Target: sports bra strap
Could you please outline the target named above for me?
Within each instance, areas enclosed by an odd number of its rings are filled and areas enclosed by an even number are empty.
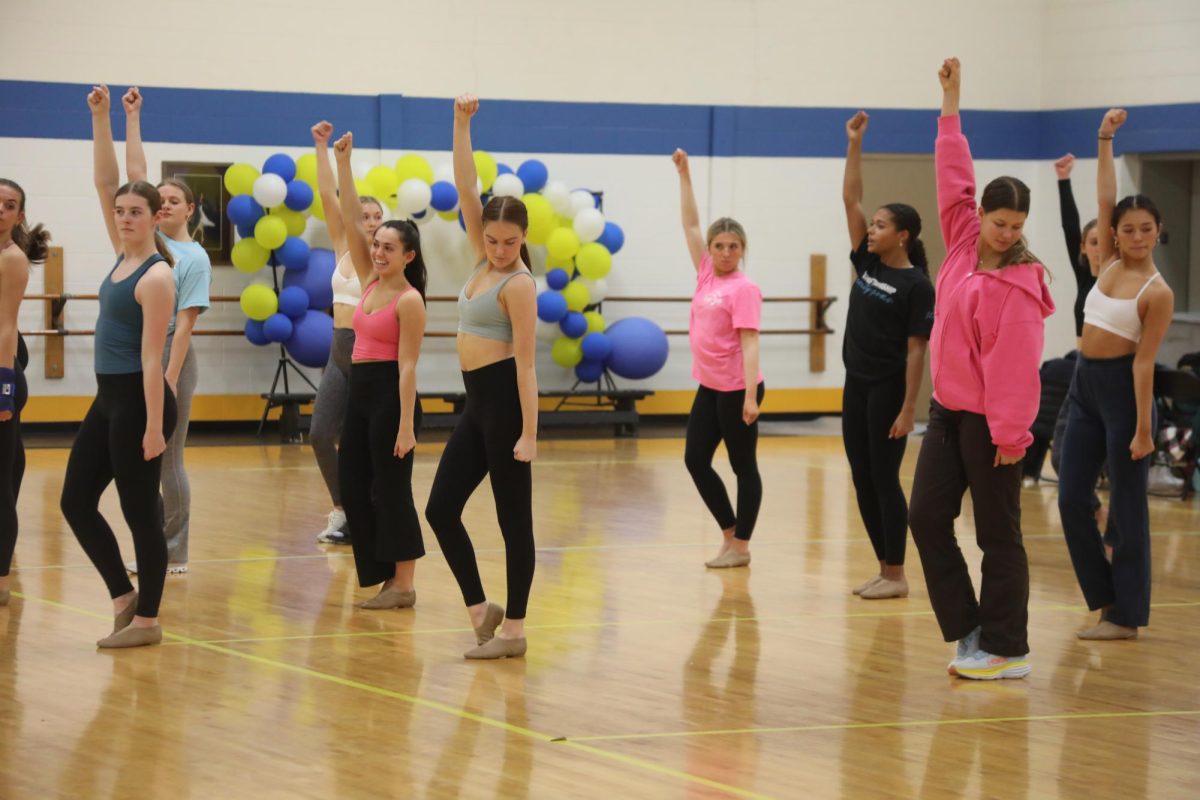
[[[1157,272],[1149,278],[1143,285],[1139,291],[1135,296],[1134,301],[1138,300],[1146,290],[1154,281],[1160,277],[1160,273]]]

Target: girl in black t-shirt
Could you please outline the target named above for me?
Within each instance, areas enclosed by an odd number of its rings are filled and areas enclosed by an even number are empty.
[[[910,206],[896,203],[880,207],[869,222],[862,207],[861,148],[869,117],[861,110],[846,125],[848,144],[843,193],[856,278],[851,290],[843,352],[846,375],[843,399],[843,440],[850,464],[860,512],[879,563],[880,572],[852,591],[867,600],[908,596],[909,588],[903,569],[907,534],[907,503],[898,477],[908,434],[913,430],[915,405],[923,373],[926,347],[933,323],[934,289],[928,275],[919,214]]]

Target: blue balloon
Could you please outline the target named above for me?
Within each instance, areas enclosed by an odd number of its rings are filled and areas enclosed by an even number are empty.
[[[605,368],[603,361],[585,359],[575,366],[575,371],[576,375],[579,380],[586,383],[593,383],[598,382],[603,374]]]
[[[331,250],[323,248],[315,248],[311,250],[307,268],[298,270],[285,270],[282,281],[283,287],[298,286],[304,289],[309,297],[308,308],[313,309],[326,309],[333,305],[333,294],[331,282],[337,259]]]
[[[602,362],[608,358],[612,351],[612,342],[605,333],[594,332],[584,336],[581,346],[582,353],[585,359]]]
[[[257,346],[264,346],[270,343],[264,330],[264,322],[253,320],[247,320],[245,324],[244,330],[246,338],[253,344]]]
[[[285,182],[290,182],[295,178],[296,172],[296,166],[295,162],[289,155],[282,153],[277,153],[267,158],[262,169],[263,174],[275,174],[282,178]]]
[[[460,226],[465,232],[466,228],[465,219],[461,210],[458,213],[458,221]]]
[[[237,225],[236,228],[239,238],[254,238],[255,234],[255,227],[254,223],[243,225]]]
[[[428,213],[428,209],[423,209],[419,211],[410,214],[410,218],[414,220],[420,220],[425,218]]]
[[[458,193],[454,185],[447,181],[436,181],[431,186],[431,199],[430,203],[431,207],[440,212],[450,211],[458,202]]]
[[[547,322],[561,322],[568,312],[567,301],[560,292],[548,290],[541,293],[537,298],[537,314],[540,319]]]
[[[312,187],[306,182],[299,180],[291,180],[287,185],[287,193],[284,202],[285,206],[291,210],[301,212],[306,210],[312,205],[314,198]]]
[[[570,276],[567,271],[561,268],[554,268],[546,272],[546,281],[548,286],[552,289],[560,291],[566,287],[570,281]]]
[[[544,188],[548,180],[548,170],[544,163],[536,159],[531,159],[522,163],[517,169],[516,174],[522,181],[526,193],[537,192]]]
[[[606,222],[603,232],[597,241],[613,254],[617,253],[624,244],[625,238],[622,228],[613,222]]]
[[[508,165],[499,161],[497,164],[497,175],[508,174],[513,174],[514,170]]]
[[[302,239],[290,235],[281,246],[274,251],[275,259],[288,270],[301,270],[307,268],[311,253],[309,245]]]
[[[227,207],[227,215],[231,222],[238,226],[247,226],[252,227],[265,213],[261,205],[255,201],[251,195],[238,195],[231,198]]]
[[[333,318],[320,311],[308,310],[303,317],[293,321],[293,330],[290,337],[285,343],[285,348],[290,356],[304,366],[316,368],[323,367],[328,362],[333,335]]]
[[[611,343],[612,352],[607,362],[608,368],[618,376],[630,379],[644,379],[656,374],[666,363],[669,349],[667,335],[657,324],[646,318],[630,317],[619,320],[608,327],[605,333]]]
[[[279,292],[278,305],[279,313],[293,319],[303,317],[308,309],[309,299],[307,291],[300,286],[287,286]]]
[[[289,317],[281,313],[275,313],[266,319],[263,323],[263,330],[266,337],[269,341],[281,343],[287,341],[292,334],[293,330],[293,322]]]
[[[560,327],[565,336],[574,339],[581,337],[587,332],[587,321],[583,314],[579,312],[569,311],[560,322]]]

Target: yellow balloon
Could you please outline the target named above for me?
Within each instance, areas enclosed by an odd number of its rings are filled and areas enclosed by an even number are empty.
[[[434,180],[434,170],[426,158],[416,154],[406,154],[398,159],[395,165],[395,170],[398,180],[398,185],[411,178],[417,178],[428,184],[432,184]]]
[[[452,211],[438,212],[437,213],[439,217],[445,220],[457,222],[458,218],[458,210],[450,210]]]
[[[313,186],[315,193],[317,181],[317,163],[315,154],[311,153],[307,153],[296,159],[296,179],[304,181]]]
[[[400,182],[394,169],[385,165],[379,165],[369,170],[365,181],[373,188],[371,194],[379,199],[384,200],[396,194]]]
[[[299,237],[305,232],[307,225],[307,219],[303,213],[290,210],[285,206],[278,206],[270,211],[270,216],[275,216],[283,220],[286,226],[288,236],[294,236]]]
[[[482,184],[482,191],[487,192],[493,185],[498,175],[498,165],[494,158],[488,153],[484,151],[475,151],[473,155],[478,177]]]
[[[322,200],[319,194],[314,193],[314,200],[308,211],[318,220],[325,221],[326,217]]]
[[[252,238],[243,238],[234,244],[231,254],[231,260],[238,271],[249,274],[257,271],[267,264],[271,252],[265,248]]]
[[[584,278],[594,281],[603,278],[610,272],[612,265],[612,255],[602,244],[591,242],[582,246],[576,256],[576,265],[580,273]]]
[[[573,367],[582,361],[581,339],[571,339],[565,336],[561,336],[553,342],[551,354],[553,359],[558,365],[568,368]]]
[[[354,182],[355,188],[360,200],[367,197],[372,197],[378,200],[379,198],[376,196],[374,186],[364,179],[355,179]]]
[[[554,260],[565,260],[574,257],[580,249],[580,241],[578,236],[572,229],[564,227],[558,227],[551,232],[546,241],[547,252]]]
[[[270,250],[274,250],[283,244],[288,235],[286,222],[278,216],[267,215],[259,219],[255,226],[254,238],[262,246]]]
[[[230,166],[224,174],[224,185],[231,195],[253,194],[254,183],[260,175],[259,170],[251,165],[243,163],[238,163]]]
[[[240,297],[240,306],[244,314],[251,319],[258,321],[264,321],[278,310],[278,298],[271,287],[259,284],[255,284],[245,288]]]
[[[593,311],[583,313],[587,322],[587,333],[604,332],[606,325],[604,318],[599,312]]]
[[[550,204],[542,195],[534,193],[527,193],[522,199],[527,208],[528,220],[527,239],[532,244],[545,244],[549,236],[556,226],[556,219],[553,209]]]
[[[562,295],[566,299],[568,308],[571,311],[582,312],[589,303],[590,299],[590,293],[586,285],[578,280],[572,280],[562,291]]]
[[[567,271],[569,275],[573,274],[575,266],[573,257],[564,259],[556,259],[548,253],[545,268],[548,270],[556,268],[561,268]]]

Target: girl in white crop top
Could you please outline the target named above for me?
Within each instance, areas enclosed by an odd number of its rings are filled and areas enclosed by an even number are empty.
[[[323,120],[311,128],[315,146],[319,200],[322,204],[328,229],[337,258],[336,266],[332,276],[334,333],[329,360],[317,391],[310,430],[310,440],[333,505],[325,528],[317,537],[320,542],[334,544],[350,544],[350,539],[338,485],[337,448],[349,394],[349,372],[354,341],[353,315],[362,293],[361,284],[349,257],[346,224],[339,205],[335,180],[328,153],[328,145],[334,126]],[[383,208],[377,198],[361,197],[362,223],[368,242],[384,220]]]
[[[1162,231],[1161,216],[1151,199],[1133,194],[1116,203],[1116,182],[1112,139],[1126,118],[1126,111],[1114,108],[1106,113],[1099,132],[1098,180],[1100,263],[1108,263],[1086,298],[1080,352],[1068,400],[1066,433],[1062,445],[1059,494],[1060,517],[1073,565],[1089,609],[1102,611],[1098,624],[1076,634],[1086,640],[1134,639],[1150,617],[1150,576],[1147,490],[1149,458],[1154,449],[1153,377],[1155,358],[1173,315],[1173,294],[1154,265],[1153,250]],[[1110,527],[1116,535],[1108,563],[1091,503],[1097,479],[1106,464],[1110,483]]]

